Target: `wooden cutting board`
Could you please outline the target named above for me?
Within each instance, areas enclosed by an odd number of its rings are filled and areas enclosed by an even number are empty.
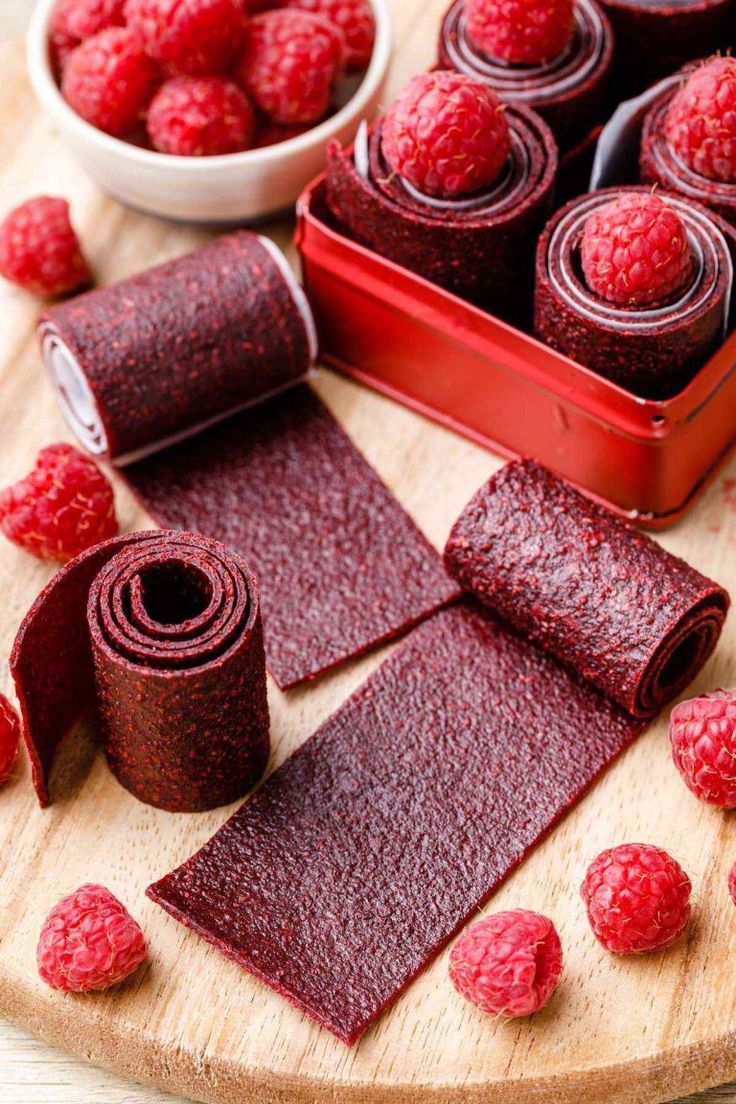
[[[658,1101],[726,1080],[736,1074],[736,912],[726,892],[726,872],[736,856],[736,833],[731,817],[701,805],[686,792],[669,759],[665,719],[651,729],[494,897],[490,909],[525,906],[554,916],[564,943],[567,966],[559,989],[546,1011],[525,1023],[502,1023],[479,1014],[459,999],[447,981],[447,952],[440,957],[352,1051],[169,918],[143,896],[145,887],[193,852],[221,825],[231,810],[189,816],[171,815],[142,805],[114,782],[100,755],[85,743],[69,744],[56,780],[64,796],[43,813],[34,801],[25,760],[0,796],[0,1013],[90,1061],[203,1101],[454,1104],[475,1102]],[[100,282],[110,282],[193,247],[207,234],[143,217],[108,199],[76,168],[38,113],[25,78],[18,45],[0,53],[0,212],[39,190],[67,196]],[[490,454],[365,390],[325,371],[316,388],[438,549],[466,499],[500,463]],[[626,960],[604,954],[589,932],[577,891],[587,862],[604,846],[635,839],[660,843],[675,854],[694,879],[696,908],[689,939],[662,955]],[[53,993],[38,980],[34,948],[44,915],[60,896],[86,881],[101,881],[123,899],[144,927],[151,947],[150,965],[114,993],[83,997]],[[33,326],[39,304],[3,283],[0,293],[0,486],[25,473],[40,446],[69,436],[51,394],[37,351]],[[736,498],[726,470],[685,522],[662,538],[664,544],[736,592]],[[377,666],[382,654],[375,654],[306,689],[283,695],[270,685],[275,765],[302,741]],[[50,576],[50,571],[0,539],[0,655],[4,659],[26,608]],[[398,49],[391,89],[432,61],[434,36],[445,0],[393,0]],[[735,684],[736,615],[732,617],[717,654],[693,690]],[[150,522],[119,484],[118,509],[126,529],[149,527]],[[289,226],[266,228],[282,244],[289,243]],[[9,693],[11,683],[3,663],[0,688]]]

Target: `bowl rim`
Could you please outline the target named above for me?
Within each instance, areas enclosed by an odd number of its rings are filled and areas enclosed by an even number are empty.
[[[185,173],[200,174],[213,169],[237,169],[249,166],[265,166],[277,164],[285,157],[311,151],[337,134],[364,111],[379,91],[387,73],[392,49],[392,32],[387,0],[369,0],[376,16],[376,35],[372,57],[362,81],[351,98],[333,115],[301,134],[270,146],[229,154],[200,157],[173,155],[145,149],[103,132],[79,116],[65,101],[52,72],[48,42],[48,34],[51,12],[57,0],[37,0],[28,29],[26,53],[31,84],[38,99],[60,125],[75,132],[80,141],[93,145],[101,152],[150,168]]]

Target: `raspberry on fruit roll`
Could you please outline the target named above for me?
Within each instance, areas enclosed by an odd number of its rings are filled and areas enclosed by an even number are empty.
[[[572,201],[553,216],[540,239],[537,253],[534,332],[559,352],[644,398],[665,398],[674,395],[688,383],[722,341],[729,325],[729,299],[732,271],[727,225],[700,205],[666,193],[653,194],[645,187],[597,191]]]
[[[454,0],[442,23],[439,40],[439,64],[473,77],[494,89],[505,102],[523,104],[538,111],[549,124],[563,153],[575,150],[605,118],[607,82],[613,55],[613,35],[608,21],[595,0]]]
[[[528,277],[536,237],[551,208],[558,160],[554,140],[544,121],[527,108],[504,105],[490,88],[468,76],[437,70],[412,79],[373,128],[356,142],[355,154],[333,143],[328,152],[327,199],[334,216],[355,240],[442,287],[507,318],[521,319],[529,308],[530,292]]]
[[[643,125],[640,159],[642,181],[655,183],[708,206],[730,222],[736,225],[736,58],[716,57],[702,63],[692,63],[666,85],[648,112]]]

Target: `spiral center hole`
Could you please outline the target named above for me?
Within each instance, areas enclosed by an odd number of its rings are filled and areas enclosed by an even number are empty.
[[[153,621],[163,625],[178,625],[195,618],[206,610],[212,598],[212,588],[209,580],[197,567],[178,561],[170,561],[144,568],[140,576],[142,604],[147,614]]]
[[[678,645],[668,659],[663,667],[658,680],[660,686],[665,689],[678,683],[690,669],[699,649],[700,637],[697,632],[693,632]]]

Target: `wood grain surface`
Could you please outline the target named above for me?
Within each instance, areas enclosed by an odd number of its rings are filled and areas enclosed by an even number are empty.
[[[54,1045],[143,1082],[203,1101],[454,1102],[660,1101],[724,1081],[736,1073],[736,995],[732,965],[736,951],[736,913],[726,891],[725,876],[736,851],[732,818],[701,805],[688,795],[670,764],[664,719],[647,733],[492,900],[491,910],[520,904],[553,915],[567,951],[564,980],[546,1011],[529,1021],[509,1025],[482,1016],[459,999],[447,982],[447,953],[443,954],[353,1051],[346,1048],[169,918],[142,896],[146,885],[196,849],[224,820],[229,811],[178,817],[143,806],[118,786],[93,748],[69,745],[56,779],[62,798],[44,813],[35,805],[24,760],[2,795],[0,810],[0,1013]],[[0,211],[42,189],[67,196],[100,282],[109,282],[190,248],[206,237],[204,232],[163,223],[122,209],[81,174],[39,116],[26,83],[20,51],[11,45],[0,54]],[[468,496],[500,463],[490,454],[337,376],[323,372],[316,387],[347,430],[438,548]],[[679,857],[695,884],[696,916],[687,940],[664,954],[630,960],[605,955],[590,936],[577,892],[585,865],[598,850],[627,838],[658,842]],[[37,978],[33,957],[41,919],[59,896],[87,880],[103,881],[129,905],[150,938],[150,963],[116,992],[83,998],[50,992]],[[4,284],[0,296],[0,486],[26,471],[40,445],[69,437],[42,370],[32,330],[38,304]],[[736,506],[730,465],[684,524],[661,537],[663,543],[736,592]],[[282,695],[271,684],[275,765],[374,669],[382,655],[375,654],[304,690]],[[157,1101],[171,1098],[115,1086],[80,1069],[70,1095],[29,1096],[27,1070],[67,1067],[14,1030],[0,1035],[12,1058],[0,1057],[0,1098],[20,1104],[26,1100]],[[0,545],[0,656],[6,656],[19,621],[51,572],[5,542]],[[390,87],[430,63],[442,0],[393,0],[399,52]],[[735,616],[716,655],[693,689],[734,684]],[[118,513],[128,530],[151,524],[118,484]],[[266,228],[283,245],[288,243],[290,228]]]

